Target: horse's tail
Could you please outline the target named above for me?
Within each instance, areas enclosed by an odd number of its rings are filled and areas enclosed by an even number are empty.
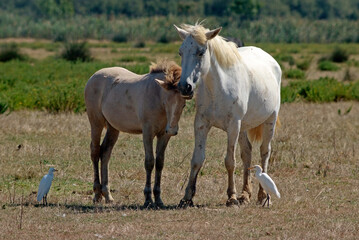
[[[263,122],[262,124],[256,127],[249,130],[248,131],[248,137],[251,143],[258,142],[262,142],[263,128]],[[278,115],[276,122],[276,129],[280,127],[281,125],[281,123]]]

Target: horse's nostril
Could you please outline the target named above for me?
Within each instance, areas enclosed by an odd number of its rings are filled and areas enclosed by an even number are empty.
[[[167,135],[168,131],[168,130],[166,130],[165,132]]]
[[[187,84],[186,91],[189,92],[192,90],[192,86],[189,84]]]

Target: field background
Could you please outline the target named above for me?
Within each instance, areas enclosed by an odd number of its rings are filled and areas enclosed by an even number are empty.
[[[359,228],[358,214],[359,156],[359,5],[357,0],[306,0],[300,1],[278,0],[187,0],[181,1],[145,0],[28,0],[0,1],[0,239],[357,239]],[[145,181],[144,154],[141,135],[132,135],[121,133],[110,160],[110,184],[115,203],[94,205],[92,189],[93,173],[90,157],[90,129],[84,106],[83,89],[90,76],[102,67],[121,66],[139,74],[148,73],[150,63],[165,58],[179,62],[178,49],[181,44],[172,24],[192,23],[205,18],[205,25],[211,28],[223,26],[221,35],[241,39],[247,45],[255,45],[270,53],[280,64],[283,71],[280,118],[282,123],[272,143],[272,155],[268,171],[277,184],[283,198],[274,200],[269,209],[256,204],[258,185],[253,176],[254,192],[249,205],[226,208],[227,173],[224,164],[226,138],[224,132],[213,128],[209,134],[205,165],[199,174],[194,202],[196,207],[183,210],[175,208],[183,196],[189,172],[193,145],[194,100],[188,101],[180,122],[179,135],[172,138],[167,149],[165,165],[162,176],[162,198],[166,206],[164,210],[143,209],[143,190]],[[45,207],[36,202],[37,187],[42,177],[50,166],[58,167],[48,198],[49,206]],[[63,56],[72,47],[77,47],[81,54],[88,54],[88,59],[70,61]],[[243,171],[238,149],[236,174],[237,192],[241,192]],[[253,164],[259,164],[259,147],[256,143],[253,148]]]

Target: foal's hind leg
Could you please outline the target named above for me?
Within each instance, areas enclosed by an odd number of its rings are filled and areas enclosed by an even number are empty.
[[[244,204],[249,203],[252,192],[252,188],[250,180],[250,170],[248,170],[251,164],[251,160],[252,146],[247,136],[247,132],[241,132],[239,136],[240,151],[243,164],[243,187],[241,196],[238,199],[240,203],[240,204]]]
[[[155,181],[154,185],[153,192],[155,199],[155,205],[160,208],[163,208],[164,206],[160,196],[161,192],[160,186],[161,184],[161,175],[164,164],[165,150],[167,146],[170,136],[166,134],[159,136],[157,140],[156,153],[156,160],[155,164],[156,168],[155,177]]]
[[[95,194],[95,195],[92,201],[97,202],[101,201],[102,197],[100,180],[99,173],[99,168],[100,150],[100,146],[101,136],[104,125],[104,120],[98,119],[96,122],[96,119],[90,115],[89,116],[89,117],[91,128],[91,142],[90,146],[91,152],[91,159],[93,164],[94,176],[93,190]],[[89,110],[88,113],[89,114]]]
[[[101,177],[102,195],[105,197],[106,203],[114,202],[110,192],[110,188],[108,182],[108,167],[111,154],[113,147],[118,139],[119,131],[115,129],[109,124],[107,124],[107,131],[104,139],[101,145],[101,149],[100,153],[101,159]]]
[[[262,143],[260,147],[261,161],[263,172],[267,172],[269,159],[270,158],[271,150],[271,141],[274,135],[275,126],[277,118],[277,113],[273,113],[263,124],[263,130]],[[267,200],[267,195],[260,184],[259,183],[258,199],[258,203],[261,204],[266,198]]]

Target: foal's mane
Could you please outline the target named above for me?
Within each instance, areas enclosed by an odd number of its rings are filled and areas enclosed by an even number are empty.
[[[207,41],[207,39],[205,34],[210,30],[207,29],[200,23],[197,22],[195,25],[181,24],[181,28],[188,32],[195,40],[198,44],[205,45],[206,42],[208,42],[209,51],[214,54],[220,66],[225,67],[229,67],[237,63],[240,59],[240,55],[237,48],[236,44],[232,42],[228,42],[222,37],[218,35],[212,39]]]
[[[161,60],[156,63],[152,63],[150,67],[150,73],[163,73],[165,74],[165,78],[166,88],[169,89],[176,89],[179,81],[180,81],[181,73],[182,70],[180,66],[175,63],[174,61]]]

